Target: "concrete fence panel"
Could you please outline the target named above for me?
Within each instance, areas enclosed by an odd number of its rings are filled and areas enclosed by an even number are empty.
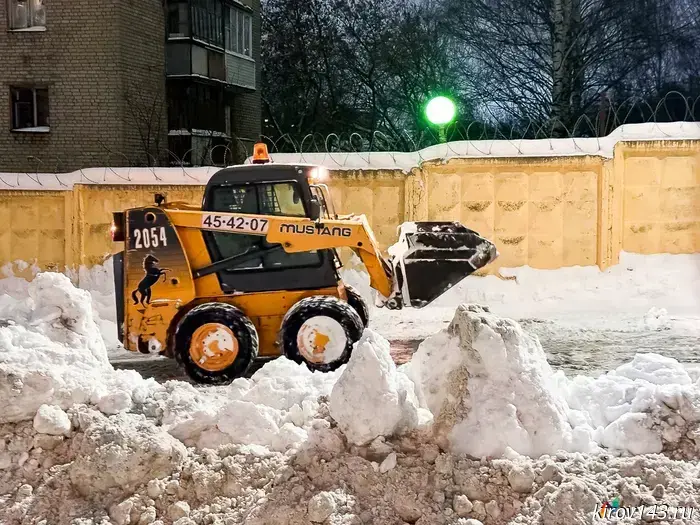
[[[618,142],[611,158],[595,155],[465,158],[423,162],[412,169],[353,169],[331,171],[328,184],[338,212],[366,214],[383,249],[394,243],[399,225],[406,221],[429,220],[457,220],[496,242],[502,257],[490,270],[526,265],[549,269],[575,265],[607,267],[618,263],[621,250],[638,253],[691,253],[700,252],[700,140],[644,141]],[[200,204],[206,178],[216,171],[210,169],[202,180],[183,182],[127,184],[113,182],[96,184],[75,183],[60,189],[0,189],[0,265],[21,261],[37,264],[40,268],[59,271],[102,263],[107,256],[123,248],[112,243],[109,233],[112,212],[153,203],[154,193],[164,193],[168,200]],[[23,264],[13,264],[14,272],[27,277]]]

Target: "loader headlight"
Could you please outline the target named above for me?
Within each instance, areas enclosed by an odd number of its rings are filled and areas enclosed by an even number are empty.
[[[316,184],[326,182],[329,178],[329,174],[328,170],[324,167],[315,167],[310,171],[309,178],[311,184]]]
[[[124,229],[124,212],[113,212],[113,220],[111,225],[110,230],[111,237],[113,242],[122,242],[125,240]]]

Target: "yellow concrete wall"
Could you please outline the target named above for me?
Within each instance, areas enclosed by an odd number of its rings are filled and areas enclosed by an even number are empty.
[[[700,141],[626,142],[616,152],[616,161],[622,168],[624,191],[622,234],[622,249],[630,252],[650,254],[655,253],[690,253],[700,251]]]
[[[346,213],[365,214],[370,222],[378,242],[385,248],[396,242],[398,226],[406,220],[405,200],[406,188],[406,176],[399,170],[393,171],[383,170],[374,172],[362,172],[348,171],[332,173],[332,177],[329,186],[334,203],[339,213]]]
[[[1,191],[0,196],[0,265],[19,260],[38,264],[42,269],[63,270],[67,247],[66,241],[71,237],[66,230],[70,215],[66,205],[70,192],[52,191]],[[14,271],[19,275],[26,275],[28,271],[22,272],[18,267]]]
[[[528,265],[539,268],[597,264],[603,269],[618,262],[621,250],[639,253],[700,253],[700,141],[620,142],[611,160],[595,156],[560,157],[455,159],[448,162],[428,162],[407,175],[397,170],[331,172],[330,189],[339,212],[366,214],[383,248],[395,242],[398,225],[408,220],[457,220],[495,241],[502,255],[492,269]],[[122,248],[111,243],[109,229],[112,212],[134,206],[151,204],[155,193],[165,193],[169,201],[201,202],[203,186],[77,185],[70,191],[0,191],[0,265],[17,260],[37,263],[43,269],[60,270],[101,263],[106,256]]]
[[[424,203],[419,218],[431,220],[458,220],[470,228],[495,241],[501,254],[497,265],[510,267],[528,265],[538,268],[553,268],[576,265],[593,265],[597,263],[598,191],[603,165],[602,159],[597,157],[572,157],[566,158],[490,159],[458,159],[445,164],[434,163],[423,167],[425,181],[423,194],[418,200]]]

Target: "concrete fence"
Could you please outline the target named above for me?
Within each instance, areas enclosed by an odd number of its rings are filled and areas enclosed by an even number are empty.
[[[431,220],[457,220],[495,241],[502,255],[492,269],[525,265],[548,269],[577,265],[597,265],[603,269],[617,263],[621,250],[638,253],[692,253],[700,251],[700,139],[618,142],[611,158],[592,155],[503,158],[455,158],[445,161],[428,161],[410,170],[331,170],[330,189],[339,212],[365,213],[384,249],[396,239],[397,228],[403,221]],[[165,193],[169,201],[201,202],[203,183],[133,184],[126,183],[73,184],[65,189],[0,189],[0,265],[17,261],[35,262],[41,269],[58,270],[98,264],[122,247],[110,242],[111,212],[153,203],[153,193]]]

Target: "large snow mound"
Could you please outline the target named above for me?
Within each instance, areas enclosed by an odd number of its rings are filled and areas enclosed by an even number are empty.
[[[477,457],[500,456],[510,449],[520,454],[535,457],[560,451],[577,452],[599,452],[604,448],[611,453],[643,454],[682,449],[684,454],[694,457],[700,456],[700,381],[694,383],[686,371],[677,361],[655,354],[640,354],[632,361],[598,378],[577,377],[570,381],[562,372],[552,371],[537,337],[527,333],[514,321],[496,316],[483,307],[461,305],[447,331],[436,335],[422,343],[412,361],[401,368],[415,381],[419,400],[434,414],[436,439],[454,451]]]
[[[137,389],[155,386],[155,381],[145,381],[137,373],[129,371],[116,371],[109,365],[105,344],[94,322],[89,292],[75,288],[66,276],[56,273],[39,273],[26,287],[26,296],[15,297],[5,294],[0,297],[0,392],[4,400],[0,412],[0,422],[19,421],[33,417],[42,404],[52,404],[65,409],[76,403],[92,403],[107,406],[116,395],[131,399],[138,396]]]
[[[181,382],[158,383],[152,379],[146,380],[134,371],[114,369],[109,363],[107,350],[94,316],[94,305],[88,292],[75,287],[67,276],[57,273],[38,273],[31,282],[13,278],[4,280],[6,293],[0,296],[0,393],[5,401],[0,409],[0,423],[30,420],[44,407],[52,406],[65,410],[76,404],[89,404],[108,415],[131,411],[151,418],[173,436],[190,446],[215,447],[225,443],[254,444],[281,451],[295,447],[307,440],[319,407],[319,398],[329,395],[342,369],[329,374],[313,373],[303,366],[282,358],[268,364],[249,379],[238,379],[226,387],[203,389]]]
[[[390,358],[388,341],[368,329],[347,365],[332,373],[320,374],[282,358],[269,363],[249,379],[239,379],[224,387],[198,387],[173,380],[163,384],[111,368],[88,293],[74,287],[65,275],[39,273],[20,296],[0,295],[0,392],[6,401],[0,409],[0,523],[117,524],[239,525],[401,523],[458,525],[516,523],[557,525],[565,513],[571,523],[590,523],[597,505],[619,495],[625,505],[652,504],[697,507],[700,488],[697,462],[674,460],[700,458],[700,387],[675,360],[647,353],[597,379],[581,377],[570,380],[550,368],[537,338],[528,334],[515,322],[476,306],[460,305],[449,328],[424,343],[411,363],[397,368]]]

